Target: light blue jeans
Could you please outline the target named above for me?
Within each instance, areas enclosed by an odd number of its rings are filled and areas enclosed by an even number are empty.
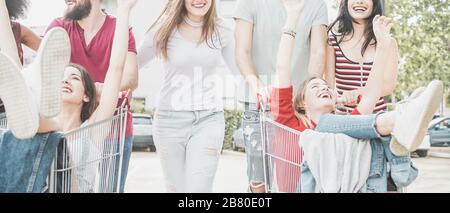
[[[167,191],[173,193],[208,193],[212,192],[213,184],[224,139],[225,129],[225,121],[223,111],[206,110],[202,111],[174,111],[156,110],[153,131],[156,148],[161,161],[166,184]]]
[[[30,139],[24,140],[18,139],[8,130],[3,133],[0,133],[0,193],[41,193],[45,191],[47,179],[50,173],[50,168],[55,156],[58,145],[63,135],[59,133],[55,133],[39,134]]]
[[[264,168],[263,149],[260,118],[260,113],[258,108],[256,104],[245,103],[245,109],[242,120],[243,134],[244,141],[245,145],[245,149],[247,160],[247,175],[249,183],[264,183],[265,180],[264,175]]]
[[[369,178],[361,192],[387,193],[388,176],[389,174],[397,187],[405,187],[410,185],[418,176],[418,171],[412,162],[410,156],[404,156],[400,157],[393,154],[389,148],[391,137],[384,137],[380,136],[376,129],[376,119],[380,113],[372,115],[337,115],[329,114],[321,116],[315,130],[318,132],[344,134],[354,138],[371,140],[372,154]],[[315,184],[309,169],[305,163],[302,168],[301,192],[313,192]]]

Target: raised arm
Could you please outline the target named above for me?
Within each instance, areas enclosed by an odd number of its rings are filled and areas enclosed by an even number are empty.
[[[283,29],[284,31],[282,35],[278,52],[277,59],[276,72],[277,76],[273,86],[276,88],[287,88],[292,86],[291,80],[292,68],[292,60],[293,50],[295,45],[296,31],[300,15],[304,5],[304,0],[283,0],[283,2],[287,12],[287,16],[286,23]]]
[[[8,12],[5,0],[0,0],[0,51],[1,51],[13,59],[14,62],[20,67],[21,67],[21,63],[19,57],[14,35],[12,30],[11,21],[9,17],[9,12]]]
[[[377,39],[377,44],[375,57],[374,62],[372,69],[371,74],[365,87],[361,90],[362,96],[361,100],[357,107],[358,111],[362,114],[372,114],[377,102],[378,102],[379,98],[384,96],[386,91],[379,86],[385,84],[385,80],[387,75],[391,75],[392,69],[390,69],[391,63],[385,63],[391,60],[390,58],[395,50],[396,43],[394,39],[390,36],[390,30],[392,26],[391,19],[383,16],[375,16],[373,23],[373,27],[375,35]]]
[[[89,120],[89,123],[94,123],[108,118],[114,115],[116,108],[118,99],[118,95],[120,91],[120,86],[125,65],[128,51],[129,27],[129,18],[130,12],[137,0],[117,0],[118,4],[117,20],[110,61],[110,65],[106,76],[99,105]]]
[[[326,60],[326,67],[325,69],[324,78],[330,87],[334,89],[335,87],[335,78],[336,64],[335,51],[333,46],[329,45],[327,45]]]
[[[137,54],[133,52],[128,52],[126,61],[123,73],[123,76],[120,88],[122,90],[120,91],[125,91],[129,90],[134,91],[138,86],[139,82],[138,63],[137,58]]]
[[[313,26],[311,32],[311,48],[309,66],[308,71],[309,77],[313,77],[322,78],[325,71],[326,65],[327,42],[327,35],[326,26],[324,25],[320,25],[318,26]]]

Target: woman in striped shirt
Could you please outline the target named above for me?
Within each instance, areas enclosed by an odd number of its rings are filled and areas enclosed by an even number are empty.
[[[336,89],[339,96],[343,98],[344,102],[337,108],[337,113],[342,114],[347,114],[353,111],[358,103],[358,97],[361,95],[371,73],[377,45],[377,41],[373,29],[373,20],[376,15],[383,15],[383,8],[380,0],[342,0],[340,7],[340,11],[338,17],[329,28],[330,35],[327,57],[327,68],[325,76],[331,87]],[[397,79],[399,57],[397,44],[395,42],[389,53],[390,54],[386,62],[388,69],[384,76],[384,84],[379,86],[383,95],[377,103],[374,112],[386,110],[386,104],[383,97],[392,94],[395,88]],[[333,30],[336,25],[336,34]]]

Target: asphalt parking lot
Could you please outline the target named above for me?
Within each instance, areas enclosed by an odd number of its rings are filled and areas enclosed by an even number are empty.
[[[159,160],[156,153],[144,152],[133,152],[126,189],[126,193],[164,193],[165,191],[163,175]],[[414,158],[413,160],[420,171],[419,178],[406,190],[410,193],[450,193],[450,159],[444,158],[440,155],[435,155],[441,157],[432,157],[435,156],[432,152],[429,158]],[[245,154],[236,152],[225,151],[220,160],[213,191],[217,193],[245,193],[247,184]]]

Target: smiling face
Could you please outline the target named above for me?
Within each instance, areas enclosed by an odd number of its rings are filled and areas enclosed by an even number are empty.
[[[96,108],[96,88],[94,83],[89,74],[82,66],[75,64],[71,64],[65,69],[62,90],[62,97],[64,105],[73,105],[81,107],[81,113],[80,117],[82,122],[86,121],[92,115]]]
[[[90,0],[65,0],[65,2],[67,6],[67,8],[65,12],[64,17],[66,20],[81,20],[89,15],[92,8],[92,4]]]
[[[348,3],[347,8],[351,17],[356,21],[360,21],[365,20],[370,17],[373,11],[373,1],[371,0],[348,0]]]
[[[89,98],[85,95],[85,90],[82,76],[81,71],[80,71],[74,67],[69,66],[65,70],[63,83],[62,90],[62,97],[64,102],[67,103],[78,105],[83,105],[85,102],[89,102]]]
[[[313,111],[320,111],[324,113],[332,113],[335,109],[336,97],[337,97],[333,91],[323,79],[311,79],[307,84],[304,89],[301,90],[298,95],[298,99],[299,103],[306,112],[307,113]]]
[[[184,0],[185,6],[188,13],[189,17],[199,19],[203,19],[203,17],[207,14],[211,7],[212,3],[213,0]]]

